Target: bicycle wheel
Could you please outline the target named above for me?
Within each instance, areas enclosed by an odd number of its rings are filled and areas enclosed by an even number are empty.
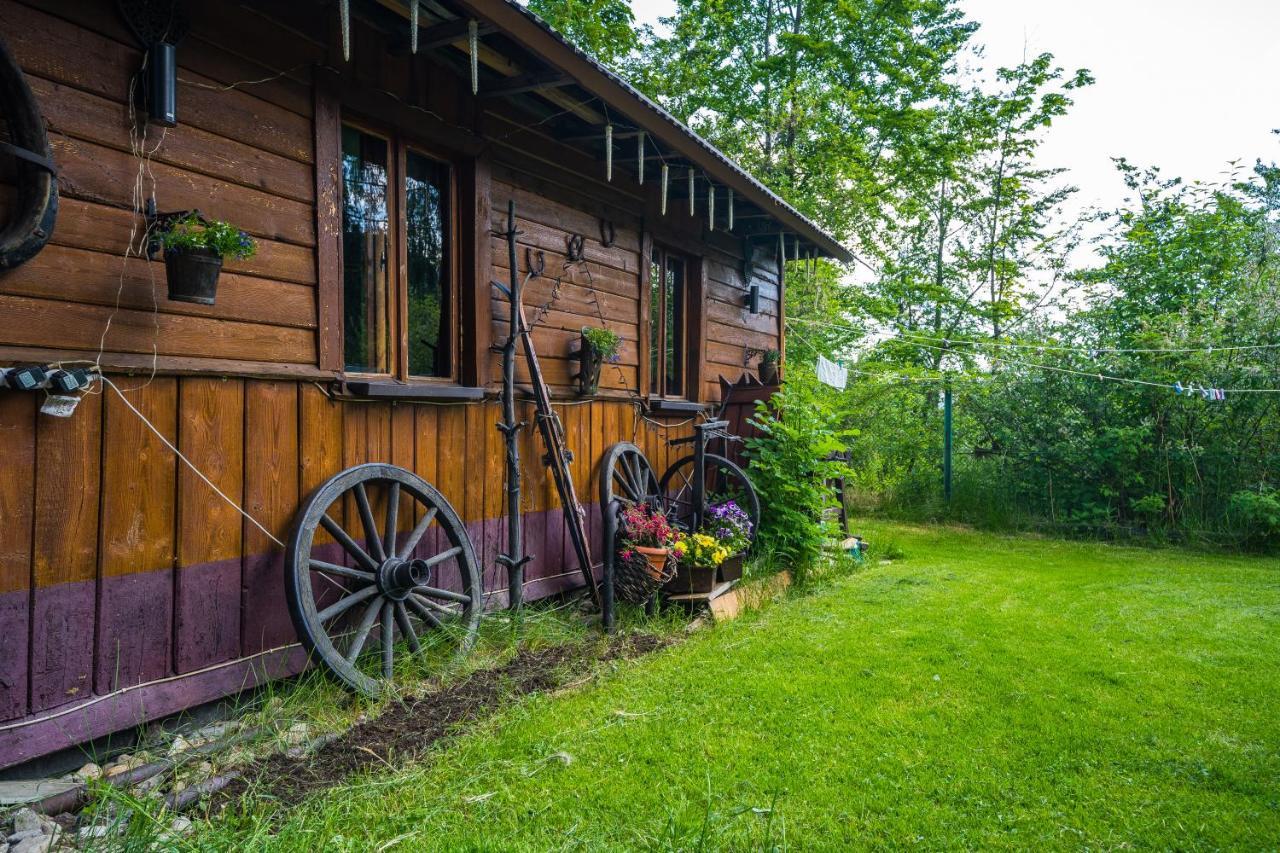
[[[751,523],[751,540],[754,541],[760,518],[759,500],[747,475],[739,466],[724,457],[707,453],[703,458],[704,494],[700,510],[705,514],[706,508],[732,500],[747,514]],[[674,524],[687,532],[692,529],[696,505],[694,490],[695,456],[689,455],[673,463],[662,476],[659,487],[667,503],[668,515]]]

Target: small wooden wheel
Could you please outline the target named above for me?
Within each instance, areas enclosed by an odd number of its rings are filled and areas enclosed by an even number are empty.
[[[601,467],[600,496],[602,509],[607,508],[615,499],[624,508],[647,502],[655,508],[661,508],[661,490],[654,470],[639,448],[628,442],[620,442],[611,446],[607,451]]]
[[[373,463],[352,467],[330,478],[313,493],[298,517],[286,554],[286,593],[295,628],[304,646],[348,686],[368,695],[376,695],[393,676],[397,634],[411,653],[466,654],[474,641],[483,605],[481,578],[472,544],[457,513],[438,491],[415,474],[393,465]],[[316,544],[316,534],[322,527],[333,542]],[[363,654],[372,637],[380,655]]]
[[[703,458],[703,493],[700,510],[704,516],[708,507],[732,500],[746,513],[751,523],[751,538],[754,542],[760,519],[759,499],[745,471],[728,459],[708,452]],[[694,522],[697,497],[695,493],[695,456],[689,455],[673,463],[662,476],[660,490],[666,501],[669,516],[675,526],[690,532]]]

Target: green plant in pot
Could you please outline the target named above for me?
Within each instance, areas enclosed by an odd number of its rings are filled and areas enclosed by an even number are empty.
[[[215,301],[218,280],[224,258],[246,259],[254,255],[257,247],[253,239],[227,222],[205,219],[198,214],[192,213],[172,221],[157,237],[164,250],[169,300],[212,305]]]
[[[780,363],[780,351],[773,349],[767,349],[762,352],[759,365],[759,379],[765,385],[778,385],[780,381],[779,369]]]
[[[584,396],[597,394],[602,366],[605,361],[618,362],[621,339],[617,333],[606,328],[582,327],[578,351],[579,363],[578,383],[579,393]]]
[[[648,562],[650,575],[655,580],[663,579],[667,562],[673,554],[679,558],[683,551],[680,534],[674,529],[661,511],[642,503],[627,507],[619,515],[619,532],[623,545],[623,552],[634,551],[640,555]]]

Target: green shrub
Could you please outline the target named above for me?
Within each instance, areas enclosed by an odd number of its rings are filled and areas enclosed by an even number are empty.
[[[823,521],[824,510],[838,506],[838,497],[826,482],[847,473],[845,463],[827,459],[831,454],[845,450],[842,440],[853,432],[835,430],[833,413],[810,383],[791,383],[768,401],[759,403],[753,421],[762,434],[747,440],[748,473],[761,501],[761,520],[757,545],[775,559],[790,566],[801,581],[821,560],[824,542],[836,533],[831,524]]]
[[[1255,546],[1267,546],[1280,544],[1280,492],[1269,488],[1264,488],[1257,490],[1243,490],[1234,493],[1229,500],[1228,509],[1229,515],[1248,545]]]

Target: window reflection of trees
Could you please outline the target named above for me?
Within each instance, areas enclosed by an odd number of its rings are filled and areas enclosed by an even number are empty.
[[[444,376],[449,374],[448,297],[449,272],[447,250],[449,211],[449,167],[410,150],[406,157],[406,225],[407,233],[409,374],[420,376]]]

